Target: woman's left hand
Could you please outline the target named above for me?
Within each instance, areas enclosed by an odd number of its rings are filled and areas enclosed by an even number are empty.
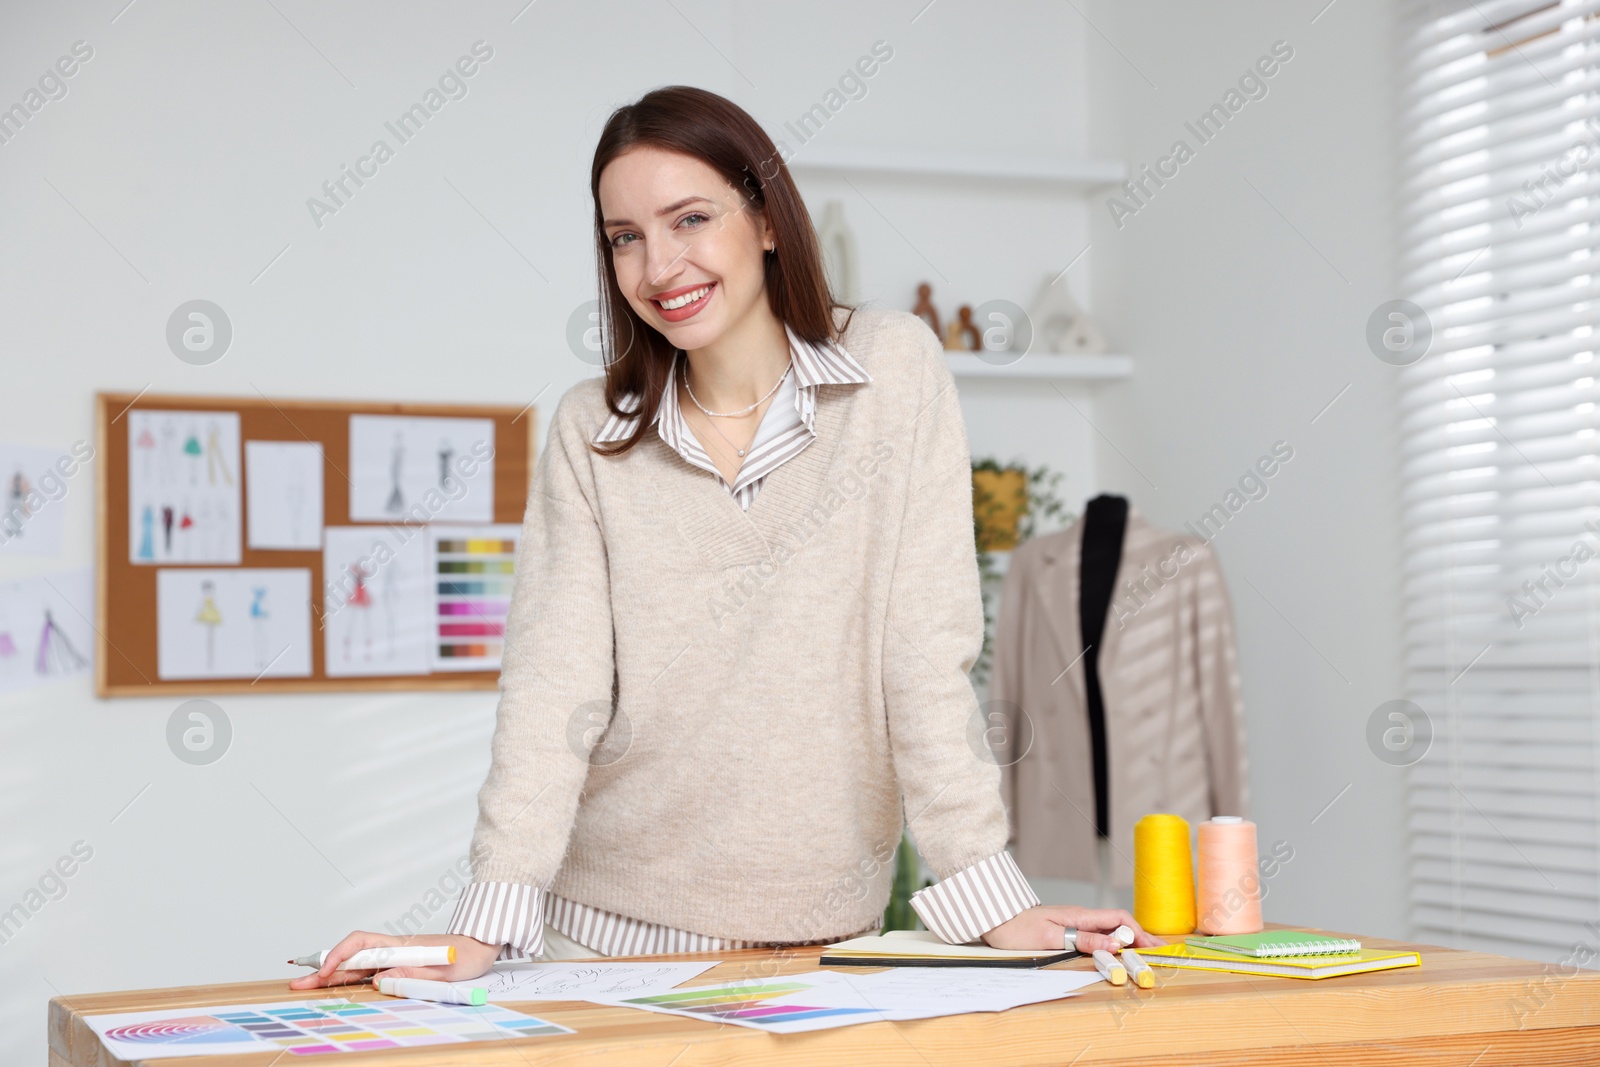
[[[1162,946],[1165,941],[1143,931],[1130,913],[1119,909],[1094,909],[1075,906],[1056,906],[1042,905],[1026,909],[1008,921],[984,933],[981,938],[992,947],[1007,949],[1046,950],[1065,951],[1063,930],[1071,928],[1079,931],[1076,941],[1077,950],[1087,955],[1101,948],[1117,953],[1123,946],[1109,935],[1119,926],[1125,925],[1135,932],[1135,948]]]

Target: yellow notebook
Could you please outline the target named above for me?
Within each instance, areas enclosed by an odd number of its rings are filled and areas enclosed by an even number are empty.
[[[1364,949],[1361,953],[1272,959],[1259,959],[1196,948],[1179,942],[1159,947],[1140,949],[1140,955],[1149,959],[1154,967],[1166,966],[1244,974],[1314,979],[1422,965],[1417,952],[1385,952]]]

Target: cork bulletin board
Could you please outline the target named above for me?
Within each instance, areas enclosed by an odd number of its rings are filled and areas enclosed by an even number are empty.
[[[95,422],[98,445],[95,690],[100,697],[357,690],[496,689],[500,636],[511,587],[511,567],[535,462],[535,410],[530,406],[344,402],[253,397],[97,393]]]

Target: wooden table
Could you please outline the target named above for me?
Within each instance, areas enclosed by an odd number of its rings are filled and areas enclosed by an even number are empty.
[[[508,1004],[579,1031],[573,1035],[335,1055],[337,1062],[414,1067],[446,1065],[671,1065],[807,1064],[836,1067],[876,1064],[954,1065],[1026,1064],[1315,1065],[1413,1065],[1475,1067],[1510,1065],[1600,1064],[1600,972],[1365,937],[1368,948],[1420,950],[1422,967],[1312,981],[1160,969],[1155,990],[1097,984],[1069,998],[1009,1010],[903,1022],[878,1022],[786,1036],[639,1010],[554,1001]],[[306,999],[279,981],[57,997],[48,1004],[50,1067],[107,1067],[116,1063],[83,1020],[89,1014]],[[675,959],[718,958],[724,962],[686,985],[814,971],[821,948],[740,951],[670,957]],[[137,1061],[187,1067],[281,1067],[300,1059],[272,1050],[260,1054]],[[365,1000],[386,1000],[366,986],[350,986],[314,995]],[[1076,960],[1055,967],[1091,970],[1088,960]]]

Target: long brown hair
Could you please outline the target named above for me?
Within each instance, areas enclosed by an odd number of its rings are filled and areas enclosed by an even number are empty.
[[[776,249],[764,257],[765,289],[772,313],[798,336],[812,345],[836,340],[844,328],[835,329],[832,312],[837,307],[855,308],[835,300],[828,286],[819,243],[799,191],[771,139],[745,110],[720,95],[693,86],[675,85],[655,89],[612,113],[601,133],[592,164],[591,177],[604,348],[606,405],[613,414],[626,415],[619,402],[624,395],[636,392],[643,401],[634,411],[641,416],[630,437],[590,448],[603,455],[621,455],[636,445],[650,431],[676,351],[664,335],[639,317],[620,290],[603,224],[599,186],[604,167],[627,149],[647,145],[692,156],[706,163],[743,194],[750,209],[765,214],[775,233]]]

